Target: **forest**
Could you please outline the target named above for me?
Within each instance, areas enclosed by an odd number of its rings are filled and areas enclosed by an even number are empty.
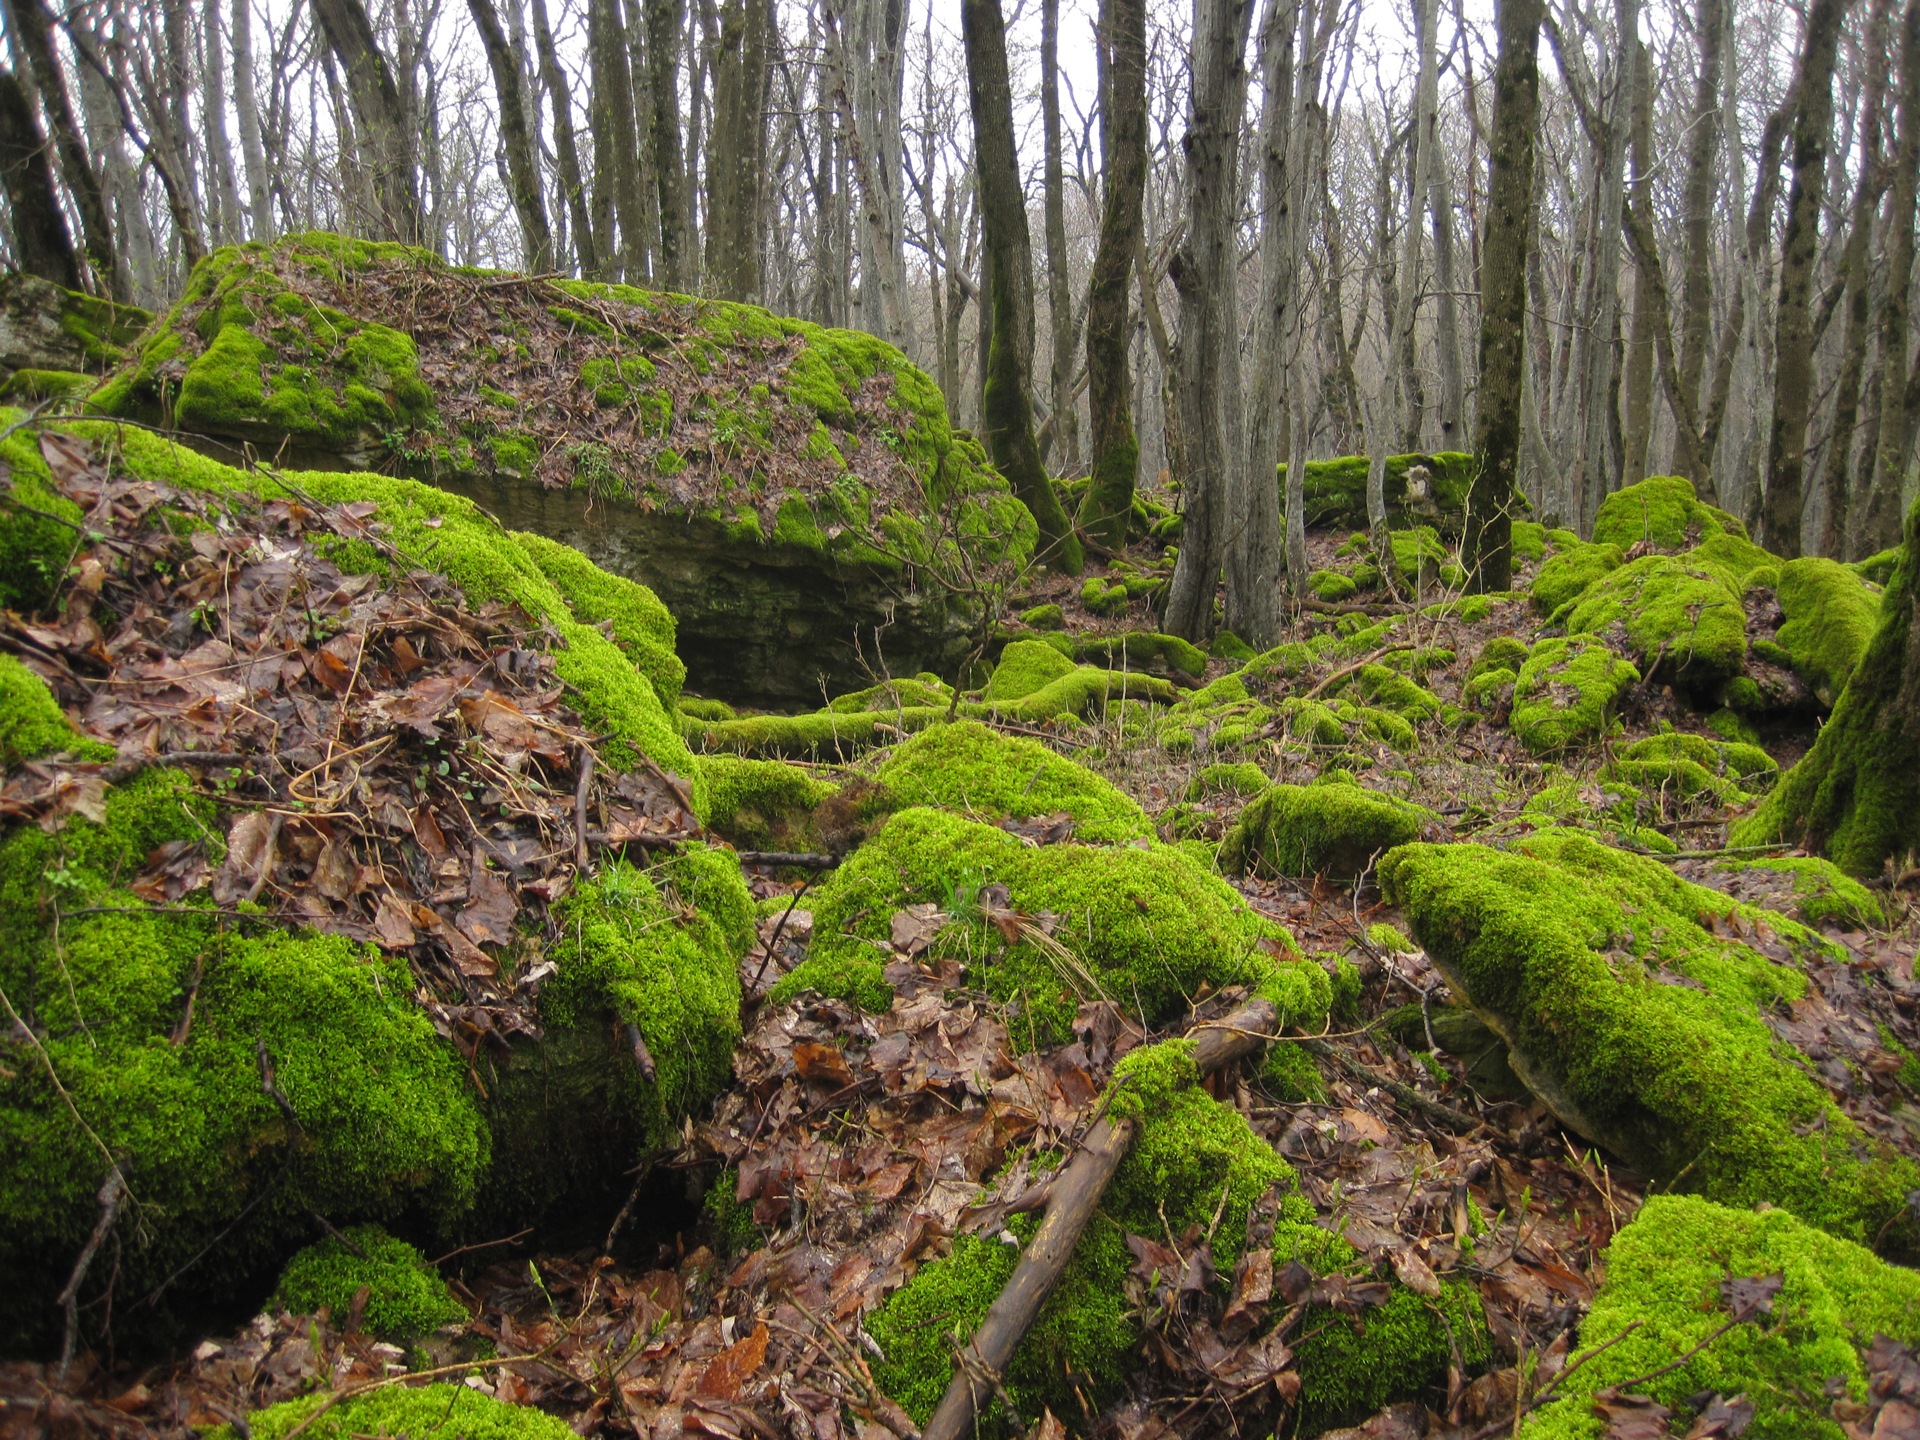
[[[1920,0],[438,0],[0,0],[0,1440],[555,1440],[698,1435],[731,1440],[1920,1440],[1920,335],[1911,323],[1920,205]]]

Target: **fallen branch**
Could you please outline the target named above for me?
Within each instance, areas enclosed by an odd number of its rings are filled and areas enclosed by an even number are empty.
[[[1378,1073],[1336,1050],[1324,1041],[1310,1036],[1297,1040],[1314,1055],[1332,1062],[1361,1083],[1384,1090],[1395,1099],[1426,1116],[1463,1134],[1479,1128],[1481,1122],[1465,1112],[1431,1099],[1412,1088]]]
[[[1404,642],[1382,648],[1361,659],[1330,674],[1314,685],[1302,698],[1310,700],[1316,698],[1335,683],[1363,669],[1390,654],[1418,649],[1418,645],[1413,642]]]
[[[1130,1146],[1136,1125],[1131,1118],[1108,1116],[1093,1125],[1077,1153],[1050,1183],[1046,1214],[1009,1280],[960,1354],[957,1372],[923,1434],[924,1440],[961,1440],[972,1432],[982,1399],[992,1396],[1010,1358],[1063,1272],[1080,1237]],[[1277,1018],[1271,1004],[1258,1000],[1220,1021],[1196,1026],[1188,1035],[1194,1042],[1193,1059],[1203,1075],[1253,1052],[1273,1037]]]
[[[80,1288],[99,1248],[115,1223],[126,1188],[120,1169],[116,1163],[109,1171],[98,1192],[101,1214],[89,1238],[76,1260],[66,1284],[56,1301],[64,1313],[65,1323],[60,1361],[56,1374],[55,1387],[64,1387],[77,1346],[78,1334],[78,1296]]]
[[[837,868],[842,858],[833,854],[809,852],[740,851],[737,858],[742,865],[785,867],[823,871]]]

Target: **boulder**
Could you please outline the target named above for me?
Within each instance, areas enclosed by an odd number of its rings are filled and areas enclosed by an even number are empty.
[[[122,362],[128,348],[153,319],[149,311],[69,290],[36,276],[17,273],[0,276],[0,378],[9,378],[17,372],[100,375]]]

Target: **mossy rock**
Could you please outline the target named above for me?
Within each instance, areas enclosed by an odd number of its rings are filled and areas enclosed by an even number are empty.
[[[1388,456],[1383,491],[1390,525],[1403,525],[1425,521],[1457,533],[1474,469],[1474,456],[1459,452]],[[1304,522],[1308,529],[1364,531],[1368,524],[1366,485],[1370,459],[1363,455],[1308,462],[1303,480]],[[1425,496],[1411,493],[1408,479],[1417,466],[1425,471]],[[1285,510],[1286,464],[1280,464],[1275,472]]]
[[[1325,603],[1335,603],[1349,599],[1358,593],[1359,587],[1353,578],[1344,572],[1336,570],[1316,570],[1308,576],[1308,587],[1316,598]]]
[[[1541,564],[1530,585],[1529,592],[1533,604],[1541,613],[1551,615],[1580,596],[1593,584],[1625,563],[1625,555],[1621,548],[1615,545],[1583,544],[1576,542],[1559,548]]]
[[[1640,681],[1640,673],[1597,638],[1588,636],[1550,637],[1534,644],[1516,678],[1509,727],[1535,755],[1555,755],[1574,745],[1596,741],[1607,732],[1615,703],[1627,687]]]
[[[1323,782],[1311,785],[1275,784],[1248,805],[1221,847],[1220,866],[1231,873],[1304,877],[1321,874],[1345,880],[1364,872],[1383,852],[1418,838],[1432,814],[1414,805],[1367,790],[1349,781]]]
[[[1488,640],[1469,667],[1466,677],[1469,681],[1490,671],[1503,670],[1517,672],[1524,664],[1529,652],[1528,644],[1514,636],[1502,635]]]
[[[388,1340],[406,1340],[468,1318],[467,1309],[454,1299],[443,1280],[416,1248],[375,1225],[360,1225],[343,1232],[343,1237],[328,1237],[296,1253],[283,1270],[271,1303],[279,1308],[301,1314],[327,1310],[335,1326],[343,1325],[362,1286],[368,1290],[361,1322],[368,1332]]]
[[[1738,590],[1719,569],[1664,555],[1647,555],[1603,576],[1552,617],[1571,634],[1601,635],[1636,662],[1644,676],[1667,679],[1696,692],[1708,692],[1743,669],[1747,657],[1746,613]]]
[[[1121,614],[1132,598],[1127,584],[1121,580],[1092,576],[1084,581],[1079,596],[1082,606],[1095,615],[1109,617]]]
[[[1247,984],[1274,1001],[1286,1022],[1310,1025],[1327,1012],[1327,976],[1317,965],[1297,959],[1288,932],[1253,912],[1232,887],[1169,846],[1026,845],[1001,829],[943,811],[911,807],[894,815],[812,894],[815,938],[810,956],[774,988],[776,1001],[810,989],[883,1011],[892,999],[882,971],[892,915],[909,904],[935,903],[953,917],[935,943],[935,955],[951,955],[970,966],[976,984],[1014,1009],[1009,1031],[1020,1048],[1066,1043],[1078,1004],[1105,995],[1152,1025],[1174,1019],[1201,985]],[[1011,908],[1030,915],[1053,912],[1057,946],[1028,937],[1012,944],[980,915],[980,891],[993,884],[1006,885]]]
[[[84,738],[74,729],[43,680],[12,655],[0,654],[0,770],[14,769],[25,761],[60,752],[85,760],[111,760],[115,753],[113,747]]]
[[[1710,929],[1737,908],[1803,949],[1825,943],[1788,917],[1734,905],[1723,894],[1680,880],[1661,862],[1612,849],[1581,833],[1557,828],[1537,833],[1508,853],[1477,845],[1413,845],[1394,851],[1379,865],[1380,884],[1454,989],[1507,1041],[1514,1070],[1567,1127],[1610,1151],[1654,1180],[1733,1205],[1776,1204],[1839,1236],[1906,1247],[1906,1194],[1920,1182],[1920,1168],[1860,1131],[1809,1074],[1810,1064],[1775,1038],[1762,1012],[1807,993],[1806,976]]]
[[[1729,874],[1755,870],[1772,872],[1792,878],[1792,914],[1809,925],[1884,926],[1889,921],[1884,908],[1873,892],[1830,862],[1819,857],[1788,857],[1743,860],[1728,858],[1716,861],[1714,868]]]
[[[1889,583],[1900,554],[1900,548],[1895,546],[1853,563],[1848,567],[1870,583],[1884,586]]]
[[[935,707],[946,705],[952,700],[952,689],[933,675],[884,680],[858,691],[834,697],[826,708],[834,713],[865,713],[890,709]]]
[[[1014,640],[1005,647],[982,693],[982,698],[989,703],[1023,699],[1075,670],[1075,661],[1053,646],[1037,640]]]
[[[1140,806],[1106,780],[1035,740],[1001,734],[976,721],[936,726],[899,745],[878,768],[875,779],[903,806],[934,806],[981,818],[1025,819],[1065,812],[1073,818],[1075,837],[1085,841],[1115,843],[1151,836],[1152,828]]]
[[[1118,635],[1086,636],[1074,642],[1074,658],[1079,661],[1119,669],[1140,670],[1156,668],[1195,679],[1204,676],[1208,662],[1207,653],[1179,637],[1148,631],[1136,631]]]
[[[122,361],[129,347],[154,318],[149,311],[64,288],[37,276],[13,272],[0,277],[0,373],[31,371],[81,373],[95,378]]]
[[[700,756],[696,766],[707,782],[711,805],[709,823],[715,832],[741,849],[796,851],[812,848],[811,824],[815,810],[838,789],[803,768],[775,760],[757,760],[728,755]]]
[[[820,711],[798,715],[738,715],[716,720],[691,719],[686,727],[687,740],[703,751],[764,758],[844,760],[895,742],[902,734],[913,734],[951,718],[947,703],[867,711]]]
[[[52,413],[71,412],[82,398],[98,384],[98,377],[84,373],[49,369],[18,369],[0,383],[0,403],[32,407],[43,407]]]
[[[1678,551],[1722,533],[1748,539],[1744,525],[1730,513],[1699,501],[1690,480],[1676,476],[1653,476],[1608,495],[1595,514],[1591,538],[1593,543],[1617,545],[1624,550],[1644,541],[1661,550]]]
[[[1544,786],[1529,796],[1522,808],[1522,819],[1535,827],[1555,825],[1590,831],[1623,848],[1669,854],[1679,848],[1667,836],[1646,824],[1658,811],[1637,786],[1609,770],[1591,781],[1563,781]]]
[[[1688,760],[1702,767],[1711,775],[1724,776],[1742,786],[1765,786],[1778,774],[1778,764],[1765,751],[1750,743],[1713,739],[1697,735],[1668,732],[1645,737],[1620,751],[1620,758],[1627,761]]]
[[[1206,766],[1188,783],[1188,799],[1198,799],[1210,794],[1229,794],[1245,798],[1253,798],[1266,790],[1271,782],[1260,766],[1247,762],[1219,763]]]
[[[436,1383],[423,1386],[397,1386],[373,1391],[340,1402],[313,1421],[301,1434],[314,1440],[353,1440],[362,1436],[458,1437],[462,1440],[567,1440],[575,1434],[566,1423],[533,1407],[505,1404],[462,1384]],[[253,1440],[281,1440],[316,1411],[329,1397],[317,1394],[281,1403],[249,1415],[246,1434]],[[234,1426],[224,1426],[214,1430],[208,1440],[237,1440]]]
[[[1065,620],[1063,609],[1059,604],[1048,603],[1035,606],[1021,613],[1021,621],[1032,629],[1050,631],[1057,631],[1064,628]]]
[[[1778,629],[1778,643],[1784,648],[1794,669],[1826,707],[1831,708],[1864,654],[1880,621],[1881,595],[1847,567],[1829,559],[1808,556],[1782,564],[1774,591],[1785,620]]]
[[[1633,1389],[1685,1416],[1702,1395],[1745,1396],[1754,1408],[1747,1434],[1758,1440],[1845,1440],[1826,1403],[1836,1386],[1847,1400],[1867,1399],[1866,1350],[1882,1334],[1910,1346],[1920,1342],[1920,1274],[1888,1264],[1860,1245],[1829,1235],[1783,1211],[1728,1208],[1691,1196],[1654,1195],[1605,1251],[1605,1279],[1581,1325],[1581,1354],[1591,1356],[1560,1390],[1561,1399],[1528,1418],[1522,1440],[1601,1440],[1607,1424],[1590,1406],[1595,1393],[1649,1375]],[[1727,1281],[1776,1275],[1783,1279],[1768,1314],[1715,1335],[1730,1318],[1722,1287]]]

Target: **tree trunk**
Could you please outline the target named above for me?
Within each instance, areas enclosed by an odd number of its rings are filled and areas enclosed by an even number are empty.
[[[599,274],[600,258],[579,162],[568,80],[559,62],[544,0],[532,0],[534,35],[542,83],[548,95],[554,123],[554,143],[561,184],[572,223],[575,250],[581,273],[587,277]]]
[[[1724,0],[1699,0],[1694,22],[1700,45],[1700,61],[1689,125],[1686,175],[1683,198],[1682,317],[1676,383],[1691,419],[1683,420],[1677,413],[1670,469],[1691,479],[1702,500],[1718,504],[1712,477],[1712,464],[1699,429],[1703,377],[1710,346],[1714,201],[1719,188],[1716,160],[1720,135],[1720,91],[1725,35]]]
[[[1078,429],[1073,396],[1076,350],[1064,213],[1065,204],[1058,66],[1059,0],[1042,0],[1040,71],[1043,132],[1044,228],[1047,271],[1050,339],[1049,400],[1052,446],[1060,457],[1052,471],[1065,474],[1078,466]]]
[[[90,160],[69,100],[64,73],[52,39],[52,17],[43,0],[5,0],[5,13],[18,48],[26,56],[32,80],[46,114],[61,173],[78,215],[87,264],[103,289],[117,302],[129,299],[126,282],[120,266],[101,183]]]
[[[232,47],[235,101],[238,118],[243,162],[248,190],[250,239],[271,240],[277,232],[272,210],[267,168],[253,74],[253,55],[251,37],[251,0],[232,0]]]
[[[693,235],[682,143],[679,103],[679,58],[685,11],[681,0],[644,0],[651,82],[650,135],[659,200],[660,258],[654,275],[660,286],[671,291],[684,291],[691,282]]]
[[[1626,365],[1626,407],[1622,484],[1633,484],[1646,477],[1653,411],[1655,291],[1664,285],[1657,254],[1650,250],[1644,259],[1636,252],[1634,298]],[[1652,234],[1652,79],[1646,46],[1635,37],[1631,45],[1636,76],[1630,126],[1630,151],[1632,175],[1626,202],[1634,223]]]
[[[1033,314],[1031,244],[1017,154],[1003,20],[999,0],[963,0],[961,16],[980,187],[988,298],[993,332],[984,358],[983,427],[989,455],[1037,521],[1041,538],[1036,559],[1057,569],[1077,573],[1083,562],[1081,546],[1045,471],[1035,438],[1030,393]]]
[[[47,143],[40,130],[25,88],[12,73],[0,68],[0,176],[9,206],[15,262],[20,270],[77,291],[83,284],[83,269],[59,204],[52,169],[47,157]]]
[[[1832,114],[1832,85],[1839,35],[1850,0],[1811,0],[1796,83],[1792,125],[1792,175],[1783,240],[1775,326],[1774,388],[1761,542],[1776,553],[1791,559],[1800,555],[1808,424],[1815,390],[1812,295],[1822,189],[1826,173]]]
[[[521,232],[526,268],[533,273],[545,273],[553,268],[552,243],[527,116],[522,104],[519,58],[512,51],[492,0],[468,0],[469,9],[486,51],[500,108],[499,131],[506,158],[512,197]]]
[[[1892,0],[1873,0],[1867,29],[1865,74],[1862,89],[1858,176],[1840,268],[1844,288],[1841,305],[1845,327],[1821,488],[1825,503],[1817,553],[1836,559],[1847,559],[1854,470],[1854,443],[1872,323],[1869,289],[1870,251],[1878,207],[1888,182],[1882,159],[1882,111],[1887,84],[1887,67],[1880,59],[1888,53]],[[1871,457],[1861,487],[1863,502],[1871,482]]]
[[[1476,407],[1475,468],[1468,498],[1463,557],[1471,588],[1481,593],[1509,589],[1511,582],[1511,514],[1517,494],[1524,396],[1527,259],[1534,233],[1534,151],[1539,105],[1538,41],[1544,6],[1541,0],[1500,0],[1487,218],[1483,243],[1479,399]]]
[[[1920,850],[1920,743],[1920,505],[1918,501],[1906,518],[1904,543],[1881,605],[1879,627],[1810,751],[1780,779],[1758,812],[1735,828],[1730,842],[1741,846],[1786,841],[1823,854],[1848,872],[1868,877]]]
[[[1138,472],[1139,449],[1134,426],[1129,354],[1132,326],[1129,311],[1130,282],[1141,237],[1147,152],[1145,0],[1102,0],[1101,35],[1105,50],[1104,196],[1100,231],[1090,279],[1086,322],[1092,457],[1091,478],[1080,519],[1101,544],[1116,550],[1126,542]]]
[[[1888,281],[1878,315],[1881,404],[1868,501],[1860,528],[1859,551],[1872,552],[1892,545],[1905,475],[1912,413],[1909,392],[1909,292],[1915,263],[1916,183],[1920,173],[1920,0],[1908,0],[1903,18],[1899,65],[1898,141],[1891,168],[1891,231],[1887,245]]]
[[[1425,169],[1422,176],[1434,241],[1434,274],[1436,346],[1441,376],[1440,449],[1451,450],[1463,443],[1466,434],[1464,369],[1459,328],[1453,214],[1446,159],[1438,138],[1437,69],[1437,0],[1415,0],[1422,19],[1421,120],[1424,130]]]
[[[840,84],[836,98],[842,112],[851,163],[861,194],[861,306],[863,327],[912,354],[915,348],[912,315],[905,275],[901,99],[904,79],[906,0],[853,0],[840,30],[848,53],[835,75]],[[1030,326],[1020,337],[1029,347],[1026,363],[1030,365]],[[844,8],[844,0],[833,0],[830,16]],[[997,43],[1004,52],[1004,35]]]
[[[720,12],[718,53],[716,57],[714,109],[708,152],[707,284],[709,292],[730,301],[758,300],[762,286],[760,217],[765,180],[769,29],[772,23],[770,0],[727,0]]]
[[[392,71],[378,44],[363,0],[311,0],[329,46],[345,73],[347,93],[361,141],[367,153],[376,202],[388,238],[418,244],[426,237],[406,111]]]
[[[236,243],[245,238],[240,218],[240,205],[231,149],[226,128],[225,62],[223,53],[219,5],[213,3],[201,13],[202,40],[201,79],[203,114],[202,130],[207,156],[208,211],[211,219],[211,238],[214,244]]]
[[[1246,471],[1239,356],[1236,222],[1239,214],[1238,153],[1248,83],[1244,59],[1251,20],[1250,0],[1193,0],[1191,112],[1186,140],[1187,238],[1170,272],[1181,297],[1178,413],[1185,471],[1179,477],[1186,499],[1183,534],[1163,625],[1169,633],[1203,643],[1214,631],[1214,593],[1230,543],[1234,501]]]

